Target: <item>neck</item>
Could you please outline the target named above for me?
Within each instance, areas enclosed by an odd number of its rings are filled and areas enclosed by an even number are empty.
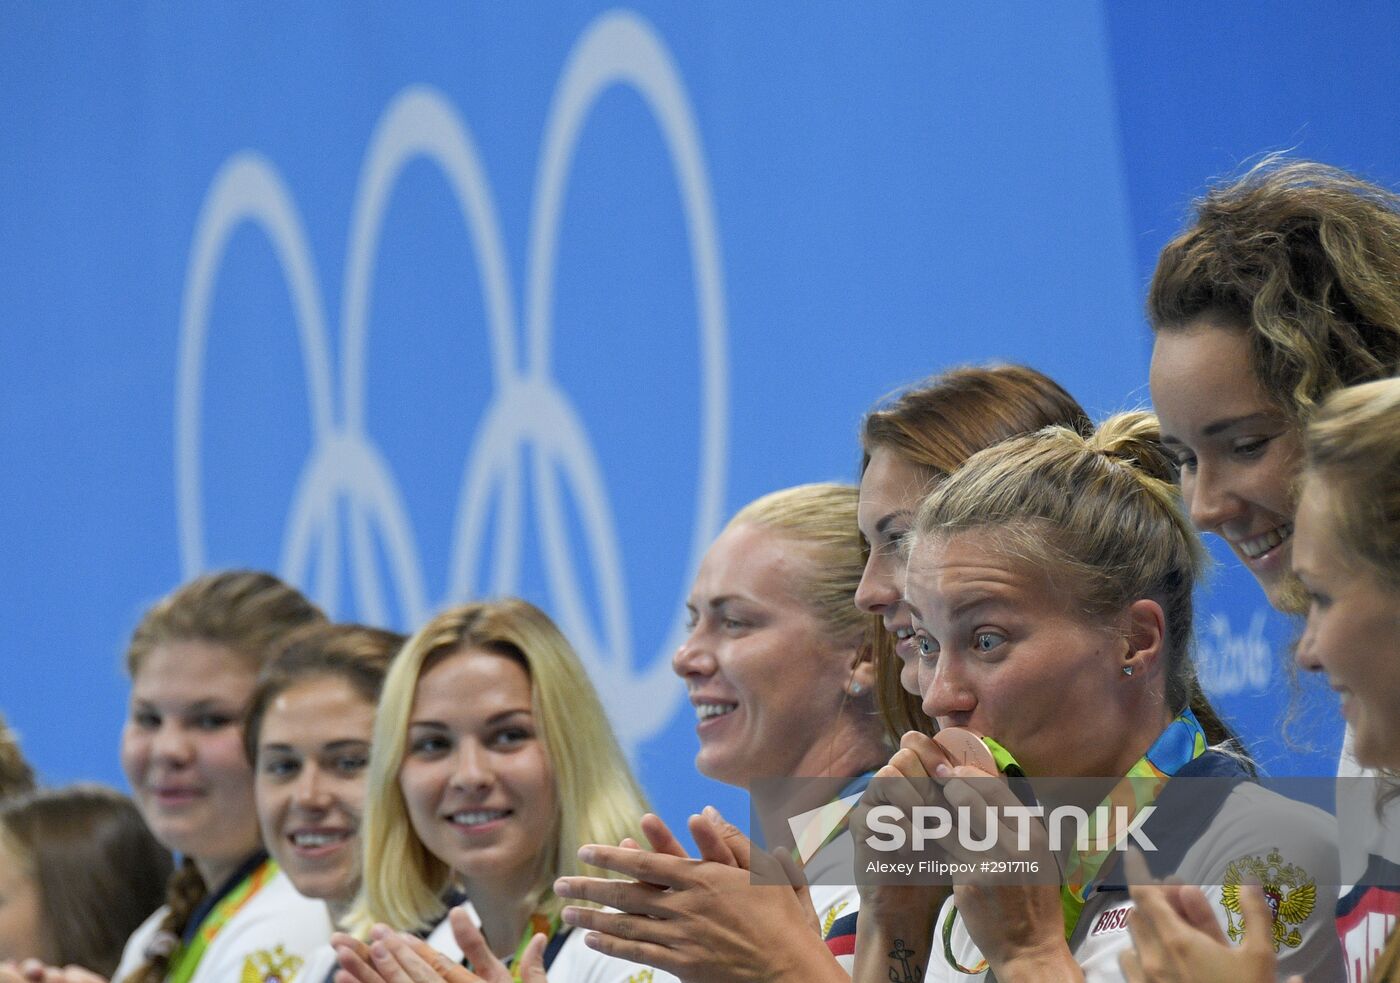
[[[488,946],[495,955],[503,959],[514,954],[532,912],[528,897],[521,894],[519,879],[502,884],[489,884],[478,881],[466,881],[464,886],[481,922],[481,930]]]
[[[229,859],[225,858],[192,858],[195,866],[204,882],[208,892],[213,892],[222,887],[238,868],[248,861],[252,854]]]

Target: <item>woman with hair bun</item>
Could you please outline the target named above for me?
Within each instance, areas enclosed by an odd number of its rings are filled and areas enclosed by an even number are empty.
[[[1292,925],[1284,966],[1333,980],[1340,971],[1337,943],[1325,914],[1335,871],[1329,848],[1330,819],[1313,808],[1292,804],[1248,781],[1249,764],[1200,691],[1190,655],[1193,591],[1203,558],[1197,538],[1177,504],[1172,463],[1159,444],[1155,417],[1134,412],[1109,419],[1089,438],[1060,427],[1012,439],[976,454],[934,490],[914,520],[904,596],[912,617],[924,711],[942,728],[965,728],[984,738],[1000,771],[1035,778],[1115,778],[1108,801],[1128,788],[1136,811],[1164,803],[1175,778],[1215,776],[1234,782],[1216,802],[1196,804],[1202,826],[1176,869],[1193,884],[1222,884],[1251,848],[1248,817],[1262,807],[1273,815],[1269,845],[1313,879],[1318,903]],[[910,964],[926,965],[930,981],[994,977],[1001,982],[1119,978],[1117,954],[1128,946],[1131,903],[1108,855],[1070,850],[1063,886],[958,884],[935,918],[926,905],[862,918],[858,949],[862,966],[882,963],[893,973]],[[1009,789],[973,766],[951,767],[930,738],[913,732],[877,779],[937,780],[948,799],[971,807],[1021,805]],[[1159,815],[1144,815],[1143,832],[1160,837]],[[1231,915],[1217,903],[1215,917],[1224,924]],[[1219,888],[1206,889],[1213,904],[1224,896]],[[871,791],[877,802],[887,786],[876,782]]]
[[[170,855],[152,836],[132,802],[114,790],[98,785],[77,785],[15,797],[0,805],[0,963],[30,960],[56,967],[78,967],[106,979],[116,968],[126,940],[149,912],[161,904],[172,865]]]
[[[259,671],[292,631],[325,620],[320,611],[296,589],[265,572],[231,571],[207,574],[180,587],[148,610],[134,632],[125,660],[132,682],[129,717],[122,734],[121,761],[138,809],[158,841],[184,858],[167,885],[167,901],[130,938],[114,978],[124,983],[225,983],[229,980],[289,980],[299,971],[307,954],[328,939],[331,927],[324,903],[302,897],[263,850],[254,803],[253,774],[243,744],[244,719]]]

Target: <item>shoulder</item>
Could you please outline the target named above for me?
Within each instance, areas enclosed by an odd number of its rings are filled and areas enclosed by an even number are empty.
[[[113,976],[113,981],[121,981],[145,961],[144,953],[157,928],[168,912],[168,906],[163,905],[154,912],[134,931],[125,944],[118,967]]]
[[[258,983],[275,979],[285,981],[298,977],[308,955],[327,942],[333,929],[325,903],[299,895],[284,874],[278,872],[271,877],[237,912],[214,938],[197,969],[192,983],[225,983],[230,980]]]
[[[570,932],[548,970],[550,983],[678,983],[675,977],[658,969],[608,956],[591,949],[584,944],[585,932],[575,930]]]

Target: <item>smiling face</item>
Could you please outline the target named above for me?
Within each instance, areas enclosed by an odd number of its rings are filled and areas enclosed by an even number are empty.
[[[869,461],[860,481],[858,513],[858,526],[869,547],[869,555],[855,598],[856,605],[863,611],[881,616],[885,627],[896,639],[895,651],[901,662],[900,683],[909,692],[918,696],[918,661],[909,612],[903,603],[901,591],[906,558],[902,545],[930,483],[926,470],[913,464],[888,447],[879,446],[871,451]]]
[[[217,884],[260,847],[254,802],[252,772],[242,745],[242,721],[255,681],[253,669],[239,655],[220,645],[198,641],[177,641],[158,645],[143,658],[133,677],[129,716],[122,735],[121,761],[141,815],[162,846],[191,857],[207,881]]]
[[[1297,660],[1305,669],[1326,671],[1329,684],[1340,693],[1343,715],[1353,728],[1354,752],[1359,763],[1374,767],[1400,768],[1400,592],[1386,586],[1368,566],[1350,559],[1333,532],[1330,514],[1333,506],[1323,480],[1312,477],[1306,482],[1298,509],[1292,561],[1309,599],[1306,629],[1297,648]]]
[[[342,906],[352,901],[359,884],[359,827],[366,791],[366,775],[375,710],[345,679],[330,675],[300,681],[275,697],[265,711],[259,733],[255,788],[259,820],[264,843],[300,894]]]
[[[908,563],[904,595],[913,615],[924,711],[942,727],[964,727],[997,740],[1014,755],[1029,775],[1063,777],[1113,776],[1122,774],[1140,757],[1165,722],[1143,713],[1139,698],[1147,680],[1142,676],[1128,677],[1121,672],[1127,645],[1122,634],[1110,626],[1074,615],[1079,606],[1052,587],[1045,576],[1003,550],[991,530],[975,530],[918,541]]]
[[[828,747],[831,724],[838,718],[857,653],[857,643],[833,639],[818,615],[797,596],[797,587],[810,579],[815,561],[809,547],[762,526],[743,522],[727,529],[712,545],[702,561],[687,603],[691,632],[673,659],[673,668],[685,681],[697,715],[700,747],[695,766],[704,775],[745,789],[758,779],[823,775],[833,749]]]
[[[1295,483],[1302,459],[1299,429],[1264,394],[1250,366],[1248,337],[1243,330],[1204,321],[1157,333],[1150,371],[1151,398],[1161,421],[1164,445],[1179,459],[1183,497],[1193,523],[1201,530],[1220,535],[1261,584],[1272,605],[1282,610],[1297,610],[1299,593],[1291,571]]]
[[[491,894],[530,885],[557,825],[557,796],[550,762],[532,710],[530,678],[518,660],[474,648],[443,657],[420,675],[410,715],[405,754],[399,772],[399,784],[414,831],[427,850],[459,874],[470,894],[475,882]]]

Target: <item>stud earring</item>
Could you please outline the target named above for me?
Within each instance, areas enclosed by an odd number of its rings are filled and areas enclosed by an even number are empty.
[[[1123,674],[1130,677],[1134,674],[1134,666],[1130,665],[1126,665],[1122,667]]]
[[[859,696],[863,693],[864,689],[863,685],[858,682],[852,682],[850,689],[851,696]]]

